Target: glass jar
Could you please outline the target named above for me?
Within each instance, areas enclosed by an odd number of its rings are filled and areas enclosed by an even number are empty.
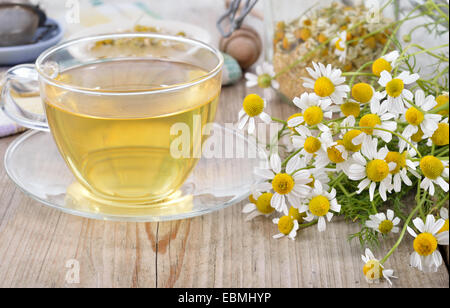
[[[355,71],[364,64],[375,59],[381,55],[390,35],[391,30],[385,26],[393,21],[393,5],[387,5],[379,15],[380,10],[384,5],[385,1],[381,0],[360,1],[344,0],[340,1],[332,0],[305,1],[301,0],[265,0],[266,43],[266,61],[273,63],[280,87],[279,92],[290,101],[305,92],[303,77],[310,77],[305,68],[311,66],[311,61],[319,62],[332,65],[339,68],[344,72]],[[346,46],[345,53],[341,50],[342,46]],[[371,34],[384,27],[383,31]]]

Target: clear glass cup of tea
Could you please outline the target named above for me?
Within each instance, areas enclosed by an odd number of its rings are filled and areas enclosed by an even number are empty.
[[[20,65],[9,70],[6,76],[2,94],[1,109],[19,125],[33,129],[50,131],[62,157],[79,183],[97,199],[126,204],[152,204],[168,198],[183,184],[198,161],[196,144],[201,144],[203,127],[214,120],[220,92],[223,58],[219,51],[201,42],[185,38],[156,34],[141,34],[129,33],[87,37],[69,41],[48,50],[39,57],[34,65]],[[11,91],[26,87],[32,83],[39,84],[45,115],[35,114],[23,109],[15,101]],[[184,150],[183,155],[173,155],[181,144],[173,142],[183,134],[189,150]]]

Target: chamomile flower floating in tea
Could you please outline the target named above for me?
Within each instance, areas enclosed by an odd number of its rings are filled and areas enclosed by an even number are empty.
[[[385,269],[378,259],[376,259],[370,249],[367,248],[365,251],[365,255],[362,255],[362,259],[364,263],[363,269],[363,273],[366,279],[369,284],[374,283],[379,283],[382,278],[386,279],[391,286],[392,284],[391,278],[398,278],[392,275],[395,273],[392,269]]]
[[[314,70],[309,67],[306,69],[312,78],[303,78],[305,82],[304,82],[303,86],[309,89],[313,89],[315,94],[321,98],[327,98],[331,99],[334,104],[342,104],[344,99],[347,95],[350,90],[349,86],[344,84],[347,78],[341,76],[343,72],[339,69],[334,68],[330,65],[325,66],[321,63],[316,64],[315,62],[312,62]]]
[[[385,71],[389,73],[391,73],[393,68],[396,66],[396,62],[399,57],[399,52],[395,50],[381,57],[374,61],[373,65],[372,66],[372,70],[373,74],[379,77],[380,77],[382,72]]]
[[[383,95],[387,95],[386,107],[389,111],[397,115],[402,114],[406,111],[406,107],[407,101],[413,101],[414,96],[410,90],[406,89],[406,86],[416,82],[419,78],[419,74],[411,74],[408,72],[403,72],[395,78],[387,71],[382,71],[378,82],[381,86],[385,88]]]
[[[283,216],[280,218],[275,218],[273,219],[273,223],[277,225],[280,233],[277,234],[272,237],[276,239],[281,238],[286,236],[292,240],[294,240],[297,234],[298,228],[299,230],[299,225],[298,220],[293,218],[294,217],[290,216],[285,215],[287,216]]]
[[[394,216],[394,211],[389,209],[386,214],[382,213],[378,213],[374,215],[369,216],[370,220],[366,221],[365,225],[384,235],[387,235],[391,233],[399,233],[400,229],[397,227],[400,222],[400,218]]]
[[[253,134],[256,128],[256,124],[255,117],[259,117],[262,121],[268,124],[271,122],[271,118],[268,114],[263,111],[266,106],[266,101],[258,95],[254,94],[250,94],[244,99],[243,103],[243,107],[239,113],[239,120],[238,127],[241,131],[248,123],[248,133]]]
[[[425,176],[421,183],[420,187],[423,189],[428,191],[430,195],[434,196],[435,192],[435,184],[440,186],[445,192],[449,192],[449,184],[444,178],[448,180],[449,176],[449,169],[448,162],[440,159],[432,155],[427,155],[429,156],[422,157],[419,165],[423,175]]]
[[[424,272],[436,272],[443,262],[441,254],[438,249],[438,245],[449,245],[449,233],[446,231],[439,233],[446,222],[442,219],[436,220],[433,215],[427,215],[425,223],[420,217],[413,220],[414,225],[420,233],[418,234],[410,227],[408,225],[407,229],[411,236],[415,237],[413,244],[414,252],[411,254],[410,261],[411,266],[416,268]]]

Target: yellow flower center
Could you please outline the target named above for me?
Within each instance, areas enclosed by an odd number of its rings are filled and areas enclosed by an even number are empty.
[[[272,186],[275,192],[276,192],[280,194],[287,194],[291,192],[293,188],[295,183],[293,177],[285,173],[280,173],[275,176],[272,182]]]
[[[258,75],[257,83],[258,81],[258,86],[261,88],[267,88],[271,86],[272,79],[270,75],[268,74],[263,74],[259,76]]]
[[[320,97],[327,97],[334,93],[335,87],[334,85],[328,77],[322,77],[318,78],[315,83],[314,88],[315,93]]]
[[[439,233],[443,233],[441,232],[449,231],[449,219],[446,219],[445,222],[444,226],[437,232]]]
[[[441,160],[433,156],[426,156],[421,159],[420,163],[420,167],[423,173],[427,178],[435,180],[436,179],[441,175],[444,170],[444,166]]]
[[[419,127],[418,131],[414,134],[411,136],[411,140],[417,143],[421,141],[423,137],[424,134],[421,128]]]
[[[424,256],[428,256],[432,254],[437,248],[438,242],[436,238],[430,233],[420,233],[415,239],[413,245],[414,249],[419,255]]]
[[[318,216],[318,217],[325,216],[328,212],[330,208],[330,204],[329,199],[324,196],[320,195],[311,199],[309,203],[309,209],[313,215]]]
[[[396,168],[390,172],[392,173],[390,174],[397,174],[402,169],[406,167],[406,152],[405,152],[402,154],[398,152],[392,152],[392,151],[388,153],[385,159],[385,160],[388,164],[392,162],[396,163]]]
[[[394,226],[392,222],[389,220],[385,220],[381,222],[379,226],[379,231],[383,234],[388,234],[392,230]]]
[[[303,114],[305,122],[310,126],[316,125],[322,122],[323,118],[323,112],[321,108],[317,106],[312,106],[305,110],[304,114]]]
[[[405,117],[408,123],[415,126],[418,126],[423,122],[424,118],[424,114],[420,111],[414,107],[411,107],[406,111],[405,116]]]
[[[364,265],[363,270],[364,275],[369,281],[377,280],[381,278],[383,274],[381,273],[383,272],[382,267],[379,261],[377,260],[370,260]]]
[[[369,135],[372,135],[373,133],[373,128],[377,125],[381,125],[381,120],[379,116],[375,114],[366,114],[368,115],[364,115],[360,120],[359,125],[361,127],[372,127],[370,128],[362,129],[363,132]]]
[[[387,83],[386,88],[387,94],[390,96],[395,98],[400,96],[402,92],[404,89],[404,82],[400,79],[392,79],[391,81]]]
[[[345,161],[341,152],[337,149],[336,144],[335,146],[329,147],[327,150],[327,154],[329,159],[334,163],[341,163]],[[338,145],[343,145],[343,141],[341,140],[338,141]]]
[[[253,117],[260,115],[263,111],[264,107],[264,100],[258,95],[254,94],[250,94],[244,99],[243,104],[243,108],[245,112],[246,112],[248,116]]]
[[[386,60],[382,58],[379,58],[373,63],[372,68],[373,73],[377,76],[380,76],[382,71],[386,71],[390,72],[392,71],[392,67],[390,63]]]
[[[344,51],[345,49],[346,48],[341,46],[342,40],[343,39],[338,39],[336,42],[335,46],[337,50],[338,49],[340,51]]]
[[[366,167],[366,172],[367,176],[371,181],[376,182],[380,182],[382,181],[388,176],[389,172],[389,167],[387,162],[383,160],[376,159],[369,162],[368,163]]]
[[[449,103],[449,96],[447,95],[441,95],[436,98],[437,106],[436,104],[435,109],[440,108],[440,107],[445,105]],[[448,116],[449,114],[449,109],[448,107],[444,109],[443,109],[438,112],[438,114],[440,114],[444,116]]]
[[[434,133],[431,138],[433,143],[438,146],[442,146],[449,145],[449,124],[445,123],[438,123],[438,128]]]
[[[294,226],[294,219],[288,216],[284,216],[280,218],[278,224],[278,229],[282,234],[287,235],[291,232]]]
[[[289,212],[288,216],[295,220],[296,220],[300,223],[302,223],[304,221],[304,217],[306,217],[306,213],[299,213],[299,210],[296,208],[292,206],[291,206],[289,210]]]
[[[257,210],[260,212],[264,214],[268,214],[272,213],[275,209],[271,206],[271,201],[273,194],[271,193],[263,193],[258,199],[256,203]]]
[[[257,201],[254,197],[252,193],[249,197],[249,201],[252,203],[256,205]]]
[[[359,103],[353,102],[347,102],[339,106],[342,112],[346,117],[350,116],[354,116],[356,119],[360,114],[360,107]]]
[[[320,149],[321,145],[321,143],[319,139],[315,137],[309,136],[305,141],[304,147],[305,151],[311,154],[315,153]]]
[[[356,145],[353,144],[352,140],[363,132],[359,130],[350,130],[344,135],[343,140],[344,148],[345,146],[346,150],[353,152],[356,152],[360,150],[362,146],[362,144]]]
[[[369,84],[365,83],[357,83],[359,84],[355,84],[352,88],[352,95],[355,100],[361,103],[365,103],[369,102],[372,98],[374,93],[372,88]]]

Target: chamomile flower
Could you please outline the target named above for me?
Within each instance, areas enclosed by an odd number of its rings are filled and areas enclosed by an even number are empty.
[[[330,193],[323,189],[322,185],[318,184],[321,182],[316,181],[315,187],[313,191],[309,197],[305,199],[306,202],[299,207],[299,213],[306,213],[305,220],[309,222],[315,220],[313,219],[318,219],[318,229],[320,233],[326,230],[326,218],[330,222],[334,214],[332,213],[339,213],[341,210],[341,206],[337,203],[336,196],[336,190],[333,188]]]
[[[396,226],[400,223],[400,219],[393,214],[395,213],[391,210],[388,210],[386,214],[382,213],[379,213],[375,215],[370,215],[368,221],[366,221],[365,225],[370,228],[384,235],[392,233],[397,233],[401,230]]]
[[[448,162],[443,161],[436,157],[431,155],[429,155],[421,158],[419,166],[421,170],[424,177],[421,183],[420,188],[428,191],[430,195],[434,195],[435,191],[434,183],[438,185],[446,192],[450,191],[449,190],[449,183],[445,179],[449,179],[449,169]]]
[[[300,148],[301,150],[298,155],[300,155],[304,158],[305,162],[310,162],[314,157],[321,156],[319,157],[326,156],[326,145],[332,142],[332,137],[329,132],[325,132],[318,136],[314,136],[310,130],[306,129],[307,130],[296,130],[301,134],[292,136],[292,143],[296,148]],[[316,166],[319,167],[324,167],[329,163],[321,158]]]
[[[286,215],[287,216],[282,216],[281,218],[277,218],[273,219],[273,223],[278,225],[277,226],[280,233],[273,236],[273,238],[277,239],[280,238],[287,236],[288,237],[292,240],[294,240],[297,234],[297,230],[299,229],[299,225],[298,220]]]
[[[259,216],[263,215],[268,216],[276,210],[270,205],[273,194],[269,192],[266,193],[258,193],[258,195],[253,194],[250,198],[250,203],[246,204],[243,209],[242,212],[249,215],[244,220],[249,221]],[[256,199],[252,196],[258,196]]]
[[[259,96],[255,94],[250,94],[244,99],[243,103],[243,107],[239,113],[239,118],[238,127],[241,131],[248,122],[248,133],[253,134],[256,127],[255,118],[258,117],[267,124],[271,123],[271,118],[268,114],[263,111],[266,106],[266,101]]]
[[[382,71],[380,75],[381,76],[378,82],[381,86],[385,87],[385,91],[381,93],[386,96],[387,94],[387,100],[382,104],[386,104],[386,109],[393,113],[397,115],[404,114],[406,110],[405,105],[407,102],[406,100],[412,101],[414,97],[411,91],[410,91],[404,87],[415,82],[419,79],[419,74],[411,74],[408,72],[403,72],[398,76],[394,78],[390,73],[386,71]]]
[[[390,171],[393,180],[392,185],[395,192],[400,192],[401,190],[402,182],[408,186],[412,186],[412,182],[408,176],[408,172],[411,173],[418,178],[421,176],[416,172],[416,169],[419,164],[418,162],[415,162],[410,159],[414,157],[416,153],[412,148],[408,153],[407,151],[403,152],[389,151],[385,159],[387,163],[396,163],[396,168]]]
[[[246,86],[250,88],[255,86],[259,86],[261,88],[265,89],[271,87],[275,89],[279,89],[279,82],[274,79],[275,73],[274,69],[272,65],[266,62],[261,65],[256,67],[256,74],[250,73],[245,73],[246,82]]]
[[[340,116],[343,117],[351,117],[355,118],[359,117],[361,110],[361,104],[353,100],[350,100],[340,105]]]
[[[264,191],[268,191],[272,189],[274,193],[271,199],[271,206],[279,212],[283,212],[286,216],[288,213],[287,201],[292,205],[299,204],[301,198],[310,192],[311,188],[307,184],[311,182],[310,172],[307,170],[300,170],[306,166],[304,162],[299,158],[294,157],[288,161],[285,172],[282,172],[282,165],[281,160],[278,154],[272,154],[270,158],[270,169],[256,169],[255,173],[259,176],[271,182],[271,183],[266,182],[259,185],[259,190]]]
[[[448,118],[446,118],[439,123],[437,128],[434,132],[432,136],[428,140],[427,145],[431,147],[433,144],[437,146],[448,146],[449,144],[449,129]]]
[[[362,255],[362,259],[364,263],[363,272],[367,282],[370,284],[373,283],[379,283],[380,279],[383,278],[387,280],[391,286],[392,285],[391,278],[398,278],[392,275],[395,273],[392,269],[385,269],[378,259],[376,259],[370,249],[367,248],[365,251],[365,255]]]
[[[359,121],[359,127],[363,127],[359,130],[363,133],[356,135],[352,141],[353,145],[360,145],[367,141],[371,141],[372,136],[379,137],[385,142],[388,143],[392,140],[392,132],[397,129],[397,122],[393,120],[396,116],[393,114],[388,112],[386,108],[388,106],[378,103],[380,102],[375,102],[370,105],[371,113],[365,114]],[[352,117],[346,122],[351,127],[355,125],[352,122]]]
[[[432,96],[425,97],[423,90],[418,90],[415,94],[415,106],[411,106],[408,102],[407,105],[410,106],[406,111],[404,117],[404,119],[408,124],[401,135],[408,140],[415,134],[420,130],[424,133],[423,137],[426,138],[431,137],[438,128],[438,124],[442,117],[441,115],[437,114],[428,113],[428,111],[432,110],[437,104],[434,97]],[[399,146],[400,150],[403,151],[407,144],[403,139],[400,139]]]
[[[347,43],[346,45],[347,37],[347,31],[343,31],[338,34],[338,37],[334,38],[331,42],[331,44],[335,47],[335,51],[334,51],[337,56],[339,56],[339,61],[343,63],[346,61],[347,51]]]
[[[414,230],[408,226],[407,230],[415,239],[413,244],[414,250],[410,258],[410,265],[424,272],[436,272],[443,262],[442,257],[438,249],[438,245],[449,245],[449,235],[448,231],[438,233],[440,229],[444,226],[445,222],[442,218],[436,221],[433,215],[428,215],[425,222],[420,217],[413,220],[414,225],[420,233],[416,234]]]
[[[370,201],[373,201],[376,188],[379,184],[379,193],[383,201],[387,201],[387,191],[392,191],[392,176],[390,172],[395,169],[397,163],[391,162],[389,163],[384,160],[389,152],[387,148],[383,148],[377,151],[377,138],[364,143],[360,152],[353,154],[353,159],[355,163],[350,166],[348,177],[352,180],[357,181],[361,181],[358,186],[357,194],[359,194],[369,186]]]
[[[288,123],[289,127],[295,127],[303,123],[309,126],[315,126],[317,125],[320,130],[325,131],[329,130],[327,126],[321,122],[326,118],[332,118],[332,112],[330,108],[332,103],[330,99],[320,99],[316,94],[312,93],[303,93],[300,98],[296,97],[293,102],[297,107],[301,109],[301,115],[300,115],[289,120]]]
[[[373,62],[372,71],[376,76],[380,76],[382,71],[386,71],[390,73],[395,66],[396,62],[400,55],[398,51],[394,51],[390,53],[389,53]]]
[[[314,62],[312,62],[314,69],[306,68],[308,72],[312,78],[304,78],[305,83],[302,85],[306,88],[314,89],[316,95],[322,98],[330,98],[334,104],[338,104],[339,105],[343,103],[343,99],[347,97],[347,95],[350,90],[349,86],[344,84],[346,79],[340,75],[342,75],[342,71],[339,69],[334,69],[329,63],[326,67],[321,63],[317,64]]]
[[[447,232],[449,231],[449,224],[448,209],[443,207],[440,211],[440,217],[442,220],[443,218],[445,222],[443,227],[438,231],[438,233]]]
[[[360,103],[363,104],[369,103],[370,104],[375,103],[379,103],[385,96],[385,94],[375,91],[375,89],[370,85],[366,83],[358,83],[354,85],[353,86],[351,92],[352,96],[355,101]]]

